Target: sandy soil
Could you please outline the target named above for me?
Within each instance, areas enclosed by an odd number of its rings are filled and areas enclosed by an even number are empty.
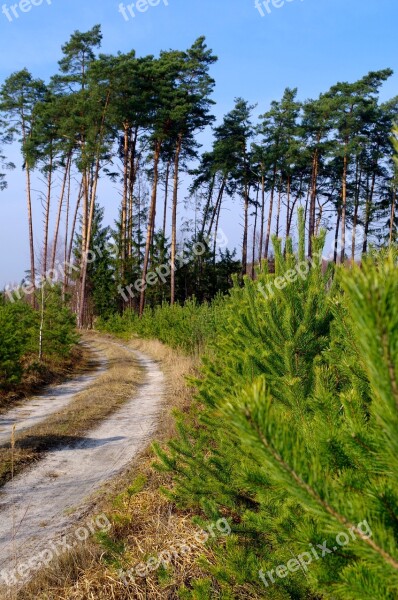
[[[73,536],[73,527],[77,525],[93,492],[100,493],[102,486],[125,469],[135,456],[148,442],[156,428],[164,390],[164,376],[157,363],[145,355],[122,344],[117,344],[129,351],[146,373],[145,381],[133,397],[95,430],[90,432],[87,437],[72,445],[51,451],[33,468],[17,477],[0,490],[0,585],[9,579],[12,572],[33,559],[46,556],[54,546],[61,545],[65,535]],[[33,576],[30,569],[25,577]]]

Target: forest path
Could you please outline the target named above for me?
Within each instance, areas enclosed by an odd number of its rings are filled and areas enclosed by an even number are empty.
[[[156,362],[144,354],[125,345],[106,340],[109,344],[119,345],[129,352],[145,373],[145,379],[132,398],[79,442],[50,451],[33,469],[19,475],[0,490],[0,585],[21,583],[20,576],[13,580],[13,575],[19,567],[28,579],[36,567],[50,553],[54,555],[54,547],[64,544],[66,549],[66,537],[85,512],[85,505],[94,492],[99,492],[104,484],[123,471],[137,454],[148,443],[156,428],[165,386],[163,373]]]

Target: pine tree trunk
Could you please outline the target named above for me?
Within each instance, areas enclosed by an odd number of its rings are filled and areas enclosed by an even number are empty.
[[[50,156],[50,160],[48,176],[47,181],[47,194],[45,207],[44,230],[43,257],[42,274],[43,280],[46,279],[47,268],[48,254],[49,223],[51,203],[52,182],[53,166],[53,152],[51,146]]]
[[[265,176],[263,171],[261,181],[261,192],[262,196],[261,209],[261,222],[260,229],[259,252],[259,262],[260,270],[262,265],[262,257],[263,247],[264,235],[265,213]]]
[[[159,174],[158,175],[160,157],[161,143],[160,141],[156,141],[155,145],[154,160],[154,178],[153,182],[151,200],[147,232],[142,278],[139,313],[141,317],[145,307],[145,287],[148,270],[150,250],[152,241],[155,223],[158,180]]]
[[[277,213],[276,226],[276,230],[275,232],[277,237],[279,237],[280,220],[281,206],[281,200],[282,188],[281,190],[282,185],[282,181],[280,181],[280,185],[278,193],[278,198]]]
[[[65,229],[64,254],[64,270],[63,293],[63,302],[65,302],[66,293],[67,289],[68,277],[67,269],[68,269],[67,261],[68,257],[67,253],[68,249],[69,219],[70,203],[71,179],[71,169],[69,169],[68,182],[68,187],[66,199],[66,206]]]
[[[347,197],[347,179],[348,165],[347,146],[348,142],[347,141],[345,150],[343,166],[342,192],[342,197],[341,220],[341,244],[340,263],[344,264],[345,260],[346,246],[346,219]]]
[[[99,176],[100,164],[100,154],[98,153],[96,161],[95,173],[93,179],[93,183],[91,191],[90,209],[87,226],[86,245],[81,258],[81,285],[80,292],[79,315],[79,327],[82,328],[84,324],[84,319],[86,304],[86,290],[87,268],[87,264],[88,252],[90,248],[93,221],[97,188]]]
[[[245,180],[244,210],[244,229],[242,247],[242,276],[245,276],[247,273],[247,265],[248,243],[248,221],[249,199],[249,189]]]
[[[52,254],[51,261],[51,270],[54,270],[56,257],[56,252],[57,248],[61,217],[65,191],[70,171],[70,166],[72,153],[70,152],[68,155],[63,179],[62,183],[61,192],[59,200],[58,207],[56,223],[54,235]]]
[[[318,149],[316,149],[313,158],[312,174],[311,185],[310,206],[309,213],[309,224],[308,247],[308,255],[311,259],[312,255],[312,239],[315,233],[315,215],[316,207],[317,185],[318,176],[319,162]]]
[[[123,190],[121,212],[121,229],[120,233],[121,245],[121,277],[123,281],[126,267],[128,230],[127,223],[127,212],[128,190],[128,178],[129,156],[129,139],[130,129],[128,124],[124,122],[123,151]]]
[[[83,197],[84,192],[83,187],[84,183],[83,182],[83,176],[80,186],[73,218],[70,236],[69,247],[68,251],[67,260],[68,264],[72,263],[71,262],[73,246],[73,242],[76,228],[78,213],[80,208],[80,204]]]
[[[373,201],[376,179],[376,174],[377,162],[372,175],[372,182],[370,192],[367,199],[366,203],[365,214],[364,235],[364,239],[362,253],[365,254],[367,253],[368,241],[368,237],[370,228],[371,216]]]
[[[25,168],[26,172],[26,194],[28,218],[29,241],[30,259],[30,271],[31,283],[33,291],[31,297],[30,295],[32,306],[36,308],[36,297],[35,293],[36,289],[36,279],[35,260],[34,237],[33,222],[31,188],[31,180],[30,167],[27,159]],[[25,145],[27,140],[27,134],[25,120],[24,116],[22,116],[22,137],[23,145]]]
[[[139,157],[136,158],[136,151],[138,135],[138,127],[136,126],[131,132],[129,154],[129,191],[128,214],[128,257],[132,259],[133,253],[133,220],[134,190],[139,164]]]
[[[270,203],[269,210],[267,226],[266,240],[265,241],[264,257],[266,261],[268,260],[269,248],[271,233],[272,218],[275,188],[276,178],[276,165],[275,163],[273,177],[273,181],[271,189]]]
[[[356,188],[354,209],[353,222],[352,236],[351,259],[353,265],[355,261],[356,241],[356,233],[358,221],[359,206],[360,192],[362,176],[362,171],[359,167],[359,162],[357,158],[356,177]]]
[[[213,195],[214,188],[216,176],[214,175],[213,174],[212,180],[209,187],[209,192],[208,196],[203,215],[203,219],[201,229],[201,237],[205,236],[204,235],[205,230],[209,211]]]
[[[288,223],[288,227],[287,236],[290,236],[290,233],[292,225],[293,216],[295,207],[297,203],[300,198],[303,184],[303,176],[301,176],[300,181],[300,185],[298,193],[291,206],[289,218]]]
[[[102,145],[104,137],[105,125],[105,121],[110,99],[110,92],[108,91],[103,110],[101,123],[98,134],[98,140],[97,144],[95,166],[93,163],[91,182],[90,207],[86,228],[85,245],[82,243],[81,269],[80,276],[81,285],[80,294],[80,300],[78,314],[78,320],[79,328],[82,328],[84,324],[84,317],[86,305],[86,290],[87,264],[88,252],[90,248],[93,221],[95,206],[96,196],[100,170]]]
[[[258,185],[256,197],[255,213],[255,217],[253,231],[252,253],[252,265],[251,274],[253,281],[255,277],[255,261],[256,239],[257,226],[258,212],[258,203],[259,191],[259,187]]]
[[[291,190],[291,179],[290,174],[287,179],[287,200],[286,221],[286,237],[289,237],[289,224],[290,218],[289,220],[290,214],[290,210]]]
[[[172,218],[172,231],[171,254],[171,287],[170,302],[173,306],[175,302],[175,265],[177,234],[177,211],[178,195],[179,173],[179,165],[182,142],[182,136],[180,133],[177,140],[174,167],[174,184],[173,195]]]
[[[215,226],[215,231],[213,247],[213,265],[216,265],[216,261],[217,257],[216,258],[217,242],[217,238],[219,226],[220,215],[221,211],[222,201],[220,200],[217,211],[217,214]]]
[[[30,169],[28,165],[26,165],[26,175],[27,197],[28,220],[29,234],[30,262],[31,282],[33,289],[33,293],[31,296],[33,306],[37,305],[36,304],[35,295],[36,285],[35,260],[34,241],[33,224],[32,211],[31,192]]]
[[[389,242],[390,246],[392,245],[394,240],[395,218],[395,208],[397,196],[396,189],[394,185],[392,200],[391,211],[390,223],[389,238]]]
[[[164,238],[166,235],[167,213],[168,197],[169,180],[170,172],[170,160],[169,162],[168,160],[166,169],[165,186],[164,208],[163,219],[163,227],[162,229]]]
[[[338,244],[339,234],[340,224],[341,214],[341,210],[339,207],[337,213],[337,218],[335,231],[334,242],[334,253],[333,260],[335,264],[337,264],[338,252]]]
[[[83,187],[82,189],[83,193],[82,200],[83,198],[82,215],[82,242],[81,240],[82,252],[86,248],[87,242],[86,243],[87,235],[88,212],[89,202],[89,181],[88,176],[89,178],[88,172],[86,168],[84,168],[83,173]]]
[[[210,239],[212,231],[215,219],[219,210],[221,207],[224,191],[226,183],[226,179],[224,178],[221,185],[216,202],[211,218],[208,231],[208,236]]]

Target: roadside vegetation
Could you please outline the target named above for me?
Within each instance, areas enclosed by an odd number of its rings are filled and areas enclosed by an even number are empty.
[[[11,400],[33,392],[39,385],[62,379],[69,374],[87,366],[88,357],[78,345],[79,337],[76,331],[76,321],[70,310],[62,301],[57,289],[53,289],[49,293],[46,289],[46,306],[44,311],[35,310],[31,305],[21,300],[11,303],[0,296],[0,408]]]
[[[85,569],[61,570],[62,589],[55,585],[53,593],[64,599],[84,598],[84,590],[95,589],[98,598],[176,598],[202,600],[217,598],[288,599],[394,600],[398,591],[398,536],[394,516],[398,510],[395,480],[398,469],[396,458],[398,355],[398,250],[373,252],[358,266],[323,269],[320,261],[314,261],[306,276],[275,291],[268,299],[258,291],[258,284],[268,285],[297,267],[304,255],[294,256],[289,240],[284,248],[275,238],[275,274],[260,274],[257,282],[246,280],[244,287],[236,286],[228,298],[218,304],[217,330],[209,336],[207,356],[194,377],[195,388],[185,388],[183,403],[173,401],[173,387],[181,378],[170,379],[170,407],[177,404],[176,423],[155,447],[157,458],[151,467],[149,459],[133,470],[132,479],[108,506],[113,526],[107,536],[97,540],[85,556]],[[219,536],[187,555],[174,557],[158,568],[123,583],[120,572],[138,567],[177,541],[192,538],[196,521],[204,527],[220,518],[228,519],[232,534]],[[153,332],[167,338],[167,322],[160,310],[152,315]],[[161,346],[164,365],[177,364],[183,356]],[[313,238],[314,252],[322,249],[324,238]],[[194,310],[192,304],[178,313],[182,320]],[[135,331],[130,320],[125,331]]]
[[[212,303],[199,304],[195,299],[187,301],[183,306],[178,304],[172,306],[164,304],[153,309],[147,307],[141,318],[132,310],[125,311],[122,315],[114,315],[107,319],[100,319],[95,323],[99,330],[129,338],[133,336],[139,338],[158,340],[173,348],[194,356],[200,356],[206,349],[209,343],[217,334],[219,320],[222,316],[225,299],[219,295]]]

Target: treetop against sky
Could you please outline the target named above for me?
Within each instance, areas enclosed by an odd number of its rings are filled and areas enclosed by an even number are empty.
[[[369,71],[390,67],[396,71],[395,27],[398,11],[396,0],[349,0],[217,0],[167,0],[138,0],[124,3],[87,0],[21,0],[17,2],[10,0],[0,4],[0,82],[14,72],[26,67],[37,77],[47,80],[56,70],[62,47],[74,30],[87,31],[96,23],[101,23],[103,35],[102,53],[126,52],[135,48],[137,55],[158,54],[160,50],[188,48],[199,35],[205,35],[208,45],[220,59],[212,69],[212,75],[216,80],[214,113],[220,123],[224,114],[233,108],[234,98],[241,96],[258,105],[258,115],[268,110],[271,100],[281,97],[286,86],[298,87],[300,99],[316,97],[337,81],[355,81]],[[18,169],[8,176],[9,188],[0,195],[0,222],[2,226],[0,241],[0,283],[18,279],[28,263],[25,210],[24,182]],[[223,226],[234,244],[239,245],[241,236],[241,224],[234,214],[226,214]],[[112,184],[107,182],[101,199],[105,206],[106,220],[111,223],[117,214],[118,204],[112,200]],[[383,86],[382,99],[394,96],[398,90],[396,74]],[[7,148],[7,157],[20,165],[19,151]],[[212,139],[209,131],[199,137],[205,145]],[[40,208],[35,206],[35,218],[38,225],[42,216]]]

